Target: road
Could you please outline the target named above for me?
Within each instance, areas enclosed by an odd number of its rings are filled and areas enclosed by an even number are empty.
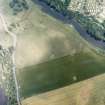
[[[12,37],[13,41],[13,49],[14,49],[12,54],[12,58],[13,68],[12,66],[14,81],[15,79],[16,91],[17,99],[18,105],[20,105],[20,100],[19,96],[20,98],[19,93],[19,89],[17,80],[16,76],[16,72],[15,59],[15,51],[16,47],[17,39],[16,35],[8,30],[7,24],[5,19],[2,13],[0,13],[0,18],[2,22],[3,27],[5,31],[6,32]]]

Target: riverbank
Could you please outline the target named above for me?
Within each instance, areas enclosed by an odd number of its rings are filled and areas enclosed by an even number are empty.
[[[74,19],[69,19],[64,16],[60,13],[59,13],[53,9],[48,6],[47,4],[42,1],[38,0],[33,0],[33,2],[41,6],[43,12],[47,13],[48,14],[61,21],[65,23],[63,24],[70,24],[74,26],[75,28],[85,40],[92,44],[93,46],[98,47],[104,50],[105,50],[105,42],[97,40],[89,35],[83,27]]]

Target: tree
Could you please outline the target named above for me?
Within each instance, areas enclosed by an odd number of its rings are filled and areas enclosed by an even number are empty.
[[[10,7],[12,8],[14,13],[16,13],[16,14],[24,9],[28,10],[27,9],[29,8],[27,3],[26,0],[12,0],[9,4]]]
[[[105,29],[105,19],[102,24]]]

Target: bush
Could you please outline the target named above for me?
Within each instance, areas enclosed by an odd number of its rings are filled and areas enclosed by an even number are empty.
[[[16,13],[23,11],[25,8],[27,10],[29,8],[27,2],[24,0],[12,0],[9,4],[10,7],[13,8],[14,14],[18,14]]]

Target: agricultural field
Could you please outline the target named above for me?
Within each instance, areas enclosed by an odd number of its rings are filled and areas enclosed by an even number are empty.
[[[17,40],[15,55],[16,66],[18,83],[19,83],[19,90],[21,98],[22,105],[64,105],[104,105],[105,99],[105,86],[104,82],[105,78],[105,58],[104,54],[99,53],[100,49],[94,46],[85,40],[79,33],[72,24],[68,24],[63,22],[56,18],[55,18],[44,11],[42,6],[35,3],[35,2],[27,0],[27,3],[29,7],[27,10],[24,10],[16,14],[14,14],[12,9],[8,5],[10,1],[8,0],[7,1],[1,0],[0,5],[5,5],[2,7],[2,11],[7,22],[8,27],[9,31],[16,34]]]

